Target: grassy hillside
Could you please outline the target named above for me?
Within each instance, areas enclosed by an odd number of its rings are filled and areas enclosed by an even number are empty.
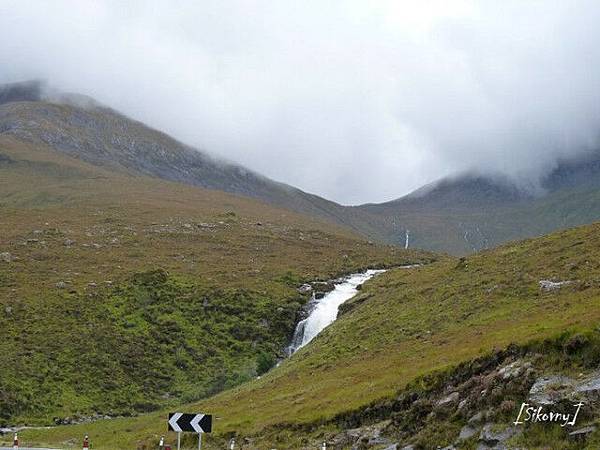
[[[0,372],[0,425],[66,423],[102,416],[125,416],[198,399],[255,377],[274,363],[291,336],[300,309],[308,299],[296,291],[303,281],[328,278],[374,266],[388,266],[431,259],[430,255],[371,244],[343,229],[245,198],[145,177],[134,177],[94,166],[39,145],[30,144],[5,136],[0,138],[0,352],[3,368]]]
[[[395,201],[351,207],[342,205],[267,178],[241,166],[220,160],[188,146],[165,134],[81,96],[65,95],[60,98],[44,98],[42,88],[37,83],[25,83],[0,87],[0,133],[34,145],[43,145],[106,170],[158,178],[255,198],[278,207],[326,220],[349,228],[371,240],[404,245],[406,231],[410,230],[410,247],[461,255],[493,247],[511,240],[537,236],[561,229],[593,222],[600,219],[600,186],[597,181],[600,173],[600,157],[593,153],[579,159],[560,162],[542,183],[543,191],[535,195],[523,191],[507,180],[471,174],[442,180]]]
[[[463,255],[497,246],[508,241],[539,236],[562,229],[592,223],[600,219],[600,189],[597,182],[600,163],[599,155],[591,155],[588,159],[574,163],[563,162],[548,177],[548,182],[542,186],[546,190],[535,195],[518,190],[507,182],[476,176],[459,177],[455,180],[443,180],[437,185],[423,188],[416,193],[388,203],[358,206],[353,208],[369,215],[369,227],[363,219],[357,227],[372,237],[388,242],[404,245],[406,229],[410,231],[410,245],[414,247],[447,252],[457,255]]]
[[[513,244],[466,258],[446,260],[418,268],[393,270],[367,283],[359,295],[345,305],[342,316],[306,347],[265,376],[201,402],[182,406],[184,410],[212,412],[218,417],[214,434],[207,441],[218,447],[232,434],[253,439],[247,448],[297,448],[314,445],[339,433],[345,423],[338,418],[360,413],[369,416],[364,407],[395,398],[411,386],[427,386],[422,377],[453,370],[461,364],[490,355],[512,344],[523,347],[548,339],[559,339],[569,333],[588,333],[593,342],[598,341],[597,328],[600,321],[600,258],[600,225],[592,225]],[[150,446],[165,429],[165,412],[132,419],[101,421],[88,426],[66,427],[48,431],[26,431],[23,436],[35,441],[59,444],[85,432],[93,434],[98,448],[129,448]],[[576,366],[585,359],[587,371],[600,363],[600,351],[570,360],[562,367],[553,364],[555,354],[564,357],[562,343],[539,348],[546,370],[564,370],[577,373],[585,368]],[[439,442],[447,445],[448,433],[459,432],[453,419],[445,413],[439,419],[427,417]],[[538,446],[549,445],[560,436],[553,432],[546,434],[534,435]],[[570,281],[559,289],[545,290],[540,287],[539,280]],[[517,414],[509,404],[507,415]]]

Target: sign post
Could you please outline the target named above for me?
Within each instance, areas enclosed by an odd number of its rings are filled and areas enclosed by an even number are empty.
[[[168,430],[177,432],[177,449],[180,450],[180,440],[182,432],[194,432],[198,434],[198,449],[201,450],[202,440],[202,433],[210,433],[212,430],[212,415],[202,414],[170,413],[168,419]]]

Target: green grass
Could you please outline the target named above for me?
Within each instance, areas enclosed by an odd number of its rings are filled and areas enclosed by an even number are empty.
[[[373,402],[392,397],[419,378],[457,365],[513,344],[524,345],[563,333],[590,330],[600,324],[600,225],[592,225],[502,247],[498,249],[458,260],[446,260],[415,269],[395,269],[367,283],[360,295],[368,297],[343,315],[310,344],[280,366],[263,377],[199,402],[181,406],[184,410],[211,412],[217,416],[215,434],[207,442],[219,446],[229,435],[252,436],[261,448],[283,442],[291,436],[311,436],[308,431],[297,431],[327,423],[335,417],[361,408]],[[123,442],[122,448],[149,445],[165,428],[164,413],[108,422],[101,421],[87,426],[24,433],[31,440],[59,444],[87,429],[95,435],[97,446],[105,448],[117,445],[116,436]],[[553,293],[540,290],[538,282],[543,279],[569,280],[573,283]]]
[[[202,398],[255,377],[276,359],[292,334],[298,311],[308,299],[295,290],[302,281],[328,278],[374,266],[387,266],[433,259],[432,255],[371,244],[344,229],[240,197],[152,179],[112,173],[43,148],[4,138],[0,140],[0,251],[12,254],[12,262],[0,262],[0,353],[4,369],[0,373],[0,424],[52,425],[58,419],[97,415],[128,416]]]

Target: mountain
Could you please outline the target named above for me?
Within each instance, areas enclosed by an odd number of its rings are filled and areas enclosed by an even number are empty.
[[[39,83],[31,82],[0,87],[0,133],[34,145],[43,145],[99,167],[136,176],[149,176],[254,198],[281,208],[327,220],[350,229],[372,240],[417,248],[460,255],[491,248],[508,241],[542,235],[556,230],[593,222],[600,218],[600,153],[592,153],[575,159],[559,161],[554,169],[542,181],[541,188],[532,193],[501,177],[476,174],[466,174],[441,180],[394,201],[356,206],[344,206],[285,184],[274,181],[241,166],[221,160],[177,141],[169,136],[82,96],[52,92]]]
[[[594,224],[514,243],[466,257],[445,259],[420,267],[393,269],[364,284],[359,294],[342,306],[341,316],[308,345],[261,378],[202,401],[181,406],[179,410],[209,412],[220,418],[213,434],[206,437],[207,448],[223,448],[231,437],[248,448],[317,448],[327,441],[327,448],[384,449],[394,444],[426,449],[453,446],[457,448],[598,448],[600,433],[594,426],[584,433],[568,434],[594,423],[600,413],[599,386],[600,343],[598,299],[600,295],[600,224]],[[60,445],[75,436],[90,433],[100,448],[151,448],[159,434],[164,432],[166,411],[154,414],[51,430],[27,431],[23,435],[36,442]],[[567,412],[577,398],[586,402],[575,426],[541,423],[512,427],[523,401]],[[193,446],[192,435],[183,444]]]
[[[465,254],[493,247],[508,241],[543,235],[558,230],[594,222],[600,218],[600,153],[591,153],[574,159],[559,161],[555,169],[545,176],[541,184],[541,189],[534,193],[522,189],[505,179],[495,177],[469,174],[443,180],[420,189],[412,194],[387,203],[364,205],[356,208],[378,219],[378,232],[386,241],[401,244],[405,242],[405,232],[409,229],[409,239],[412,246],[457,254]]]
[[[247,196],[298,212],[325,218],[344,224],[342,206],[282,183],[276,182],[239,165],[224,161],[179,142],[171,137],[82,96],[48,92],[39,81],[7,85],[0,89],[0,134],[13,137],[37,145],[42,144],[97,166],[131,174],[146,175],[206,188]]]
[[[151,156],[141,159],[146,171],[165,170],[187,157],[198,158],[192,151],[169,153],[170,139],[157,134],[146,142],[145,129],[110,112],[81,111],[75,107],[36,101],[0,105],[2,132],[0,136],[0,350],[3,368],[0,372],[0,425],[48,425],[86,421],[103,416],[129,416],[199,399],[254,378],[275,363],[284,352],[309,296],[297,290],[306,281],[327,280],[364,269],[433,260],[432,254],[374,244],[333,223],[281,209],[255,199],[171,181],[128,169],[144,148]],[[92,134],[91,130],[109,126],[120,132]],[[226,167],[225,174],[235,178],[236,172]],[[165,151],[162,163],[152,164]]]

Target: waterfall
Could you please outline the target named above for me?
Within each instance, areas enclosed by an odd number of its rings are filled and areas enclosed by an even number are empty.
[[[325,295],[322,299],[318,300],[308,317],[297,324],[292,340],[286,352],[289,356],[308,343],[326,327],[337,319],[338,309],[340,305],[354,296],[358,291],[357,287],[374,276],[386,271],[384,270],[367,270],[366,272],[351,275],[347,277],[341,282],[335,285],[334,289]]]

